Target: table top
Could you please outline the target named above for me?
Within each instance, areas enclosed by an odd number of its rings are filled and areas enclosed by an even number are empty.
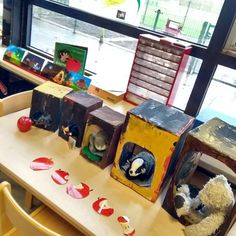
[[[80,149],[70,149],[66,141],[61,138],[55,133],[34,127],[28,132],[24,133],[19,132],[16,123],[18,118],[23,115],[29,115],[29,108],[0,118],[0,124],[1,128],[0,137],[1,148],[0,161],[0,170],[2,171],[32,193],[40,200],[58,213],[64,218],[80,230],[89,235],[122,235],[122,229],[117,220],[117,216],[127,216],[130,220],[130,225],[137,231],[136,235],[172,235],[174,236],[183,235],[183,226],[172,218],[161,206],[163,199],[164,192],[155,203],[150,202],[131,189],[110,177],[111,165],[102,170],[97,166],[80,156]],[[74,199],[66,193],[66,185],[71,184],[77,185],[81,182],[87,184],[93,189],[87,198],[81,199]],[[91,204],[100,197],[106,197],[110,206],[114,208],[114,214],[109,217],[97,214],[93,209]],[[31,161],[40,156],[51,157],[55,164],[51,169],[42,171],[33,171],[30,167]],[[52,172],[57,169],[66,170],[69,174],[69,182],[65,185],[58,185],[52,180],[51,176]],[[116,105],[115,109],[124,113],[122,106]]]

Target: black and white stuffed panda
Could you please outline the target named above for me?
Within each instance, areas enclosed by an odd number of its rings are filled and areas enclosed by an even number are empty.
[[[132,180],[142,180],[140,181],[148,180],[153,174],[155,166],[155,160],[153,156],[153,155],[148,152],[144,151],[142,151],[127,161],[129,166],[126,171],[125,176],[126,174],[127,179]]]
[[[204,210],[204,206],[201,202],[198,196],[199,192],[199,190],[196,186],[189,184],[180,184],[175,187],[174,194],[174,200],[175,210],[178,217],[183,217],[190,223],[197,223],[202,220],[202,219],[205,214]]]

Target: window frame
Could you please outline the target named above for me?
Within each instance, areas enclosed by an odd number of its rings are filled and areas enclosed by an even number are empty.
[[[211,81],[213,79],[214,73],[218,65],[221,65],[232,69],[236,69],[236,58],[223,54],[222,51],[231,27],[234,21],[236,13],[236,1],[230,0],[225,0],[217,22],[210,42],[208,46],[203,46],[198,44],[192,43],[192,51],[190,55],[202,60],[202,63],[184,112],[192,116],[197,116],[200,110]],[[139,34],[147,33],[155,35],[159,37],[164,37],[166,34],[130,25],[120,22],[108,19],[77,9],[52,1],[38,0],[24,0],[20,1],[16,0],[11,0],[12,8],[12,12],[11,17],[12,21],[10,38],[11,42],[35,52],[35,49],[29,46],[31,32],[30,31],[32,20],[32,5],[44,8],[76,19],[82,21],[131,37],[138,39]],[[50,58],[49,55],[44,54],[44,56]],[[41,54],[43,52],[36,51]],[[187,41],[185,40],[179,39],[182,41]]]

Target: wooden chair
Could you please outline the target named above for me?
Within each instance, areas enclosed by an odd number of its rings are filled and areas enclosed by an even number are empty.
[[[2,116],[21,110],[27,108],[31,106],[32,94],[32,90],[28,90],[30,91],[26,91],[14,94],[15,95],[11,95],[2,99],[0,99],[0,116]]]
[[[17,93],[13,95],[11,95],[2,99],[0,99],[0,117],[14,112],[28,108],[31,106],[32,94],[33,90],[27,90],[29,91],[25,91]],[[32,194],[27,191],[26,190],[25,199],[25,206],[29,209],[31,208],[32,204]]]
[[[11,194],[11,185],[5,181],[0,184],[0,236],[24,236],[28,235],[37,236],[61,236],[59,235],[68,236],[79,236],[84,234],[80,232],[54,212],[45,206],[41,206],[29,215],[23,210],[15,200]]]

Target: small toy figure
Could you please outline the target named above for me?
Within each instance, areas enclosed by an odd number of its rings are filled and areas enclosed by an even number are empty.
[[[70,125],[66,126],[67,127],[62,126],[62,130],[64,134],[65,135],[69,137],[77,138],[79,135],[79,130],[78,125],[74,124]]]
[[[51,126],[52,119],[50,114],[44,113],[39,111],[35,113],[34,113],[32,117],[32,118],[34,125],[38,126],[36,127],[47,128]]]
[[[176,212],[178,217],[184,216],[184,217],[189,223],[193,224],[203,219],[204,215],[204,206],[201,202],[198,196],[199,192],[199,190],[196,186],[189,184],[179,184],[181,185],[177,185],[175,191],[174,196],[175,194],[174,203]]]
[[[175,197],[175,202],[177,202],[178,196],[182,196],[182,207],[179,207],[176,203],[176,211],[178,216],[182,216],[187,219],[191,219],[195,222],[184,229],[185,236],[209,236],[216,233],[219,228],[224,222],[226,216],[231,210],[235,204],[235,200],[233,192],[226,178],[222,175],[217,175],[217,176],[209,180],[203,188],[199,192],[195,197],[191,198],[189,192],[188,187],[184,186],[180,187],[177,187],[177,191]]]
[[[126,177],[131,180],[136,179],[143,180],[141,181],[149,179],[153,174],[155,165],[155,160],[153,156],[153,155],[148,152],[144,151],[142,151],[133,157],[127,160],[129,166],[127,170],[126,171]]]
[[[96,132],[98,133],[93,133],[90,135],[89,142],[89,149],[92,153],[101,157],[103,157],[103,156],[106,151],[108,144],[108,140],[107,136],[105,132],[101,130],[102,131]]]

